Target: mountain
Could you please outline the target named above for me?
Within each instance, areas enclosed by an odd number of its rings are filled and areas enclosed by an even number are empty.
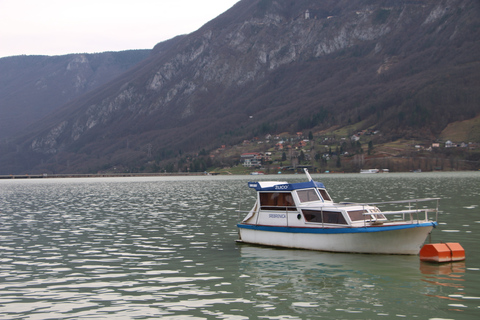
[[[95,172],[116,166],[128,171],[143,171],[148,163],[162,166],[162,161],[181,155],[212,149],[224,144],[231,145],[261,134],[307,130],[317,131],[359,123],[360,129],[375,128],[388,138],[418,138],[435,140],[449,123],[471,119],[479,115],[480,97],[480,3],[476,0],[422,0],[417,1],[385,0],[242,0],[230,9],[195,32],[157,45],[149,57],[119,77],[66,105],[32,127],[16,140],[1,146],[0,171],[4,173],[25,172]]]
[[[91,54],[73,54],[61,56],[16,56],[0,58],[0,135],[1,139],[9,138],[25,129],[29,125],[45,116],[52,111],[93,89],[110,81],[149,56],[151,50],[131,50],[120,52],[110,52]]]

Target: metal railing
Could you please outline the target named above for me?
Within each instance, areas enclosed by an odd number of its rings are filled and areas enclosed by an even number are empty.
[[[435,221],[438,221],[438,212],[439,202],[440,198],[422,198],[420,199],[414,199],[391,201],[368,203],[357,204],[357,205],[368,206],[372,205],[376,206],[386,204],[398,204],[407,203],[408,210],[389,211],[373,212],[367,212],[363,213],[364,216],[375,215],[402,215],[402,221],[406,221],[405,216],[407,213],[410,218],[410,222],[413,223],[415,219],[419,225],[420,221],[419,213],[424,213],[424,220],[428,222],[428,212],[435,212]],[[423,202],[427,202],[430,201],[436,201],[436,208],[418,208],[418,203]],[[416,215],[416,219],[412,218],[415,213]],[[415,209],[412,209],[413,205],[415,206]]]

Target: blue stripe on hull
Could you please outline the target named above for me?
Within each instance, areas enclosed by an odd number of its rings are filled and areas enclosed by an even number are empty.
[[[427,222],[429,223],[411,224],[392,226],[365,227],[343,228],[322,228],[300,227],[291,227],[269,226],[255,225],[241,224],[237,224],[238,228],[250,229],[262,231],[278,232],[291,233],[300,233],[323,234],[331,234],[354,233],[364,233],[381,232],[414,228],[425,227],[436,227],[438,223],[434,222]]]

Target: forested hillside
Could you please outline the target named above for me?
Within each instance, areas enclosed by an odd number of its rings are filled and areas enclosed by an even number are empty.
[[[1,173],[24,172],[89,172],[106,171],[120,168],[125,171],[184,170],[183,164],[223,146],[229,147],[269,134],[311,132],[315,135],[344,129],[345,136],[364,130],[380,131],[382,139],[376,142],[384,144],[402,139],[419,140],[430,143],[446,138],[442,134],[449,124],[474,119],[480,113],[480,2],[473,0],[432,0],[414,1],[380,0],[300,0],[242,0],[229,10],[193,33],[158,45],[151,56],[121,76],[81,97],[34,126],[19,139],[2,145]]]

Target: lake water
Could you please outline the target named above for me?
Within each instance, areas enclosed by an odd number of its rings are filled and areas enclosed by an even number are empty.
[[[249,176],[56,179],[0,180],[0,319],[205,319],[389,319],[396,318],[419,319],[480,319],[480,172],[460,172],[455,173],[352,174],[312,175],[315,179],[324,183],[335,201],[382,201],[429,197],[441,197],[439,223],[432,235],[432,242],[459,242],[466,251],[466,261],[439,265],[420,262],[419,256],[340,254],[269,248],[236,243],[237,235],[236,223],[242,219],[236,210],[247,210],[253,207],[255,192],[247,187],[247,181],[268,180],[305,181],[304,175]]]

